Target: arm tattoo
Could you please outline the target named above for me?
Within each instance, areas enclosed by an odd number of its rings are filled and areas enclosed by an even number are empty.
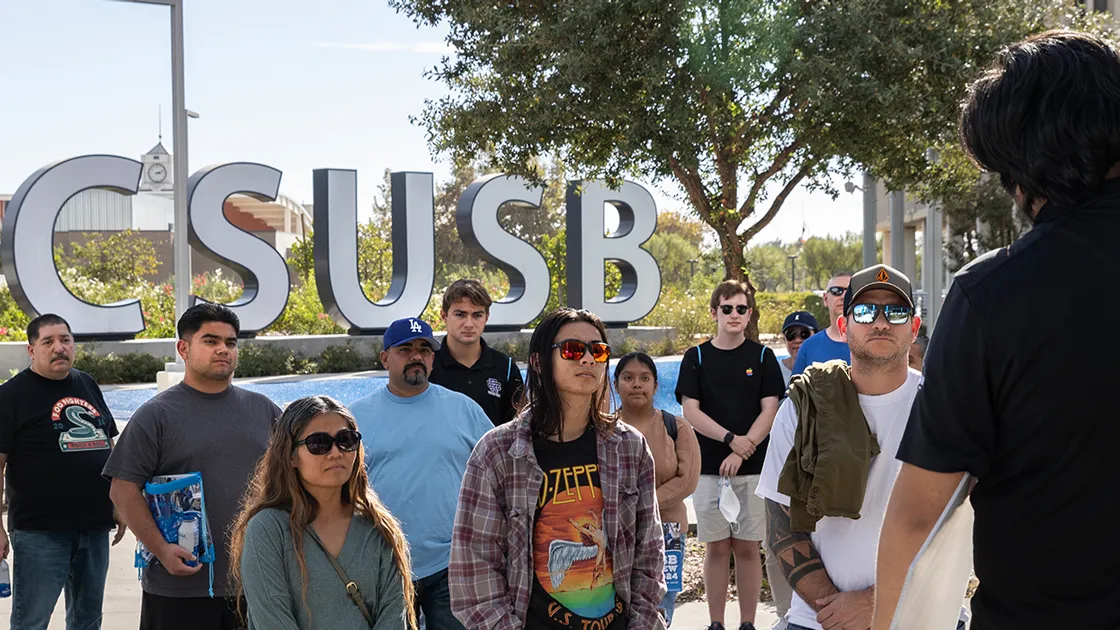
[[[767,498],[766,502],[768,544],[771,552],[775,554],[790,585],[794,589],[815,609],[814,600],[838,591],[827,574],[823,561],[807,533],[793,532],[790,525],[790,513],[789,508]]]

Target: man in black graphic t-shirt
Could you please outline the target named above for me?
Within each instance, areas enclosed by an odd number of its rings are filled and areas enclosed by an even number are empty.
[[[603,499],[599,476],[595,431],[590,428],[578,440],[565,443],[539,439],[534,442],[534,450],[544,477],[536,507],[532,550],[535,575],[528,611],[526,627],[535,630],[600,628],[604,630],[620,630],[625,628],[624,605],[615,592],[611,553],[602,524]]]
[[[0,522],[0,554],[7,558],[10,544],[14,553],[11,628],[46,627],[60,595],[66,589],[69,627],[96,627],[100,622],[108,564],[109,532],[116,525],[115,545],[124,535],[124,525],[115,519],[107,481],[100,475],[118,431],[97,383],[88,374],[72,368],[75,352],[74,341],[67,321],[49,313],[33,320],[26,329],[31,366],[0,386],[0,471],[6,470],[10,495],[7,528]]]

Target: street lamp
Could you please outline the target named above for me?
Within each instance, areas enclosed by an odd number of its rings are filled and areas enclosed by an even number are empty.
[[[184,90],[185,78],[184,65],[183,4],[185,0],[116,0],[124,2],[170,6],[171,32],[172,97],[174,159],[173,195],[174,199],[174,225],[173,258],[175,293],[175,317],[177,322],[189,306],[191,285],[191,269],[186,192],[188,175],[187,117],[197,118],[199,114],[186,110]],[[168,370],[182,371],[184,367],[181,356],[175,352],[175,363],[166,365]]]
[[[791,291],[796,291],[795,278],[795,262],[798,257],[798,254],[789,254],[788,257],[790,261],[791,267]]]
[[[697,259],[690,259],[687,261],[690,265],[690,277],[695,276],[695,272],[696,266],[700,260]]]

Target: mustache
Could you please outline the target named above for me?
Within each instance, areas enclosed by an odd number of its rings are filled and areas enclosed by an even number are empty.
[[[404,369],[405,373],[409,370],[414,367],[418,367],[422,369],[426,375],[427,369],[425,364],[421,362],[413,362],[406,365]]]
[[[52,357],[52,361],[60,359],[70,360],[70,359],[69,355],[65,354],[59,354]]]

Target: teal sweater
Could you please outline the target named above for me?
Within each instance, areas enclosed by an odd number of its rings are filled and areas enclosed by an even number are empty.
[[[248,524],[241,558],[244,593],[247,600],[250,630],[301,630],[369,627],[359,609],[349,597],[342,581],[324,553],[308,533],[304,534],[303,546],[308,578],[306,606],[302,598],[303,583],[296,557],[287,511],[267,509],[253,517]],[[375,622],[373,628],[377,630],[400,630],[406,627],[401,575],[396,566],[391,547],[368,519],[355,515],[338,559],[347,575],[357,583]]]

